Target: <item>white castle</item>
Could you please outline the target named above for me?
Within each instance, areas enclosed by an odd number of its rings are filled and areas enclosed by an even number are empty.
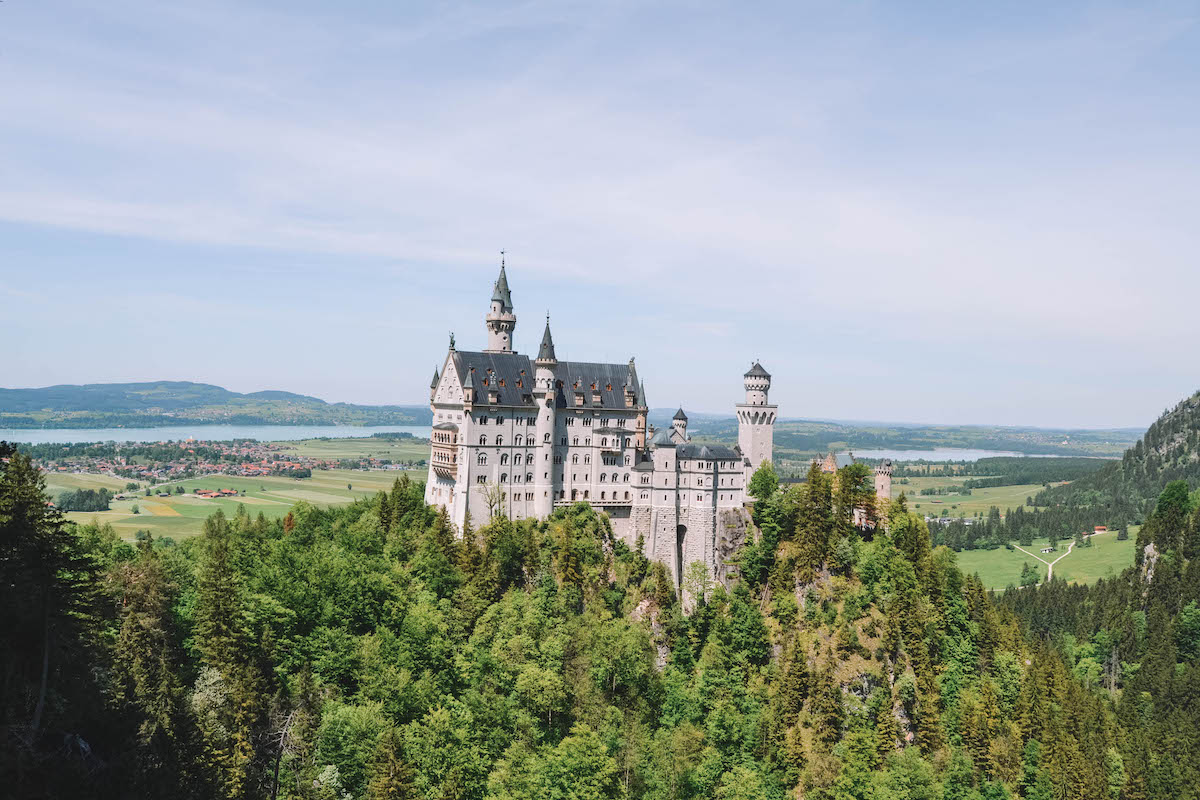
[[[699,560],[713,575],[722,576],[724,558],[746,528],[746,486],[754,470],[771,459],[777,407],[767,402],[772,377],[757,361],[744,376],[745,402],[736,405],[739,428],[737,447],[689,442],[686,414],[680,408],[669,427],[656,432],[647,425],[648,403],[632,357],[626,364],[558,361],[548,320],[534,360],[512,349],[516,318],[503,262],[486,319],[489,346],[483,351],[456,350],[453,336],[441,370],[435,370],[430,392],[433,424],[425,502],[444,508],[461,529],[468,513],[479,524],[496,512],[512,519],[548,517],[555,508],[583,501],[608,514],[615,532],[632,548],[642,536],[646,556],[666,563],[678,585],[687,565]]]

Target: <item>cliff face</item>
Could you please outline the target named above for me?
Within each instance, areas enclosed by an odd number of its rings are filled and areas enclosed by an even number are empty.
[[[715,579],[727,588],[731,587],[733,578],[737,575],[737,568],[730,563],[734,555],[746,541],[753,528],[749,513],[743,509],[721,511],[718,516],[718,523],[715,535],[716,540],[714,550],[715,562],[713,566]]]

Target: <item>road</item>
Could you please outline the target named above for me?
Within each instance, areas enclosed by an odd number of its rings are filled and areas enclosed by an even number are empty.
[[[1073,539],[1069,544],[1067,551],[1053,561],[1047,561],[1039,556],[1017,545],[1013,545],[1014,548],[1035,558],[1048,566],[1048,570],[1046,580],[1048,582],[1052,579],[1054,564],[1066,557],[1073,549],[1075,543]],[[1091,536],[1102,535],[1094,532]]]

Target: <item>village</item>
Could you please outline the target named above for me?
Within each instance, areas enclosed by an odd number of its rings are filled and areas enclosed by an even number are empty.
[[[314,470],[350,469],[355,470],[393,470],[406,468],[406,463],[368,455],[351,458],[322,458],[298,454],[285,442],[185,440],[145,443],[39,446],[34,454],[39,465],[46,473],[71,474],[103,474],[153,485],[212,475],[226,475],[244,477],[274,477],[309,478]]]

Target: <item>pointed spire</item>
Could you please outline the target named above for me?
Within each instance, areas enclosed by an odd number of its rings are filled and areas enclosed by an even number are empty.
[[[436,388],[439,382],[440,377],[438,369],[435,367],[430,387],[432,389]]]
[[[545,328],[537,358],[537,361],[557,361],[549,323],[549,314],[547,313]]]
[[[673,419],[686,422],[688,419],[681,406],[674,415]]]
[[[503,311],[511,312],[513,309],[512,299],[506,275],[505,266],[504,251],[501,250],[502,262],[498,278],[494,285],[494,289],[492,300],[500,303]]]

